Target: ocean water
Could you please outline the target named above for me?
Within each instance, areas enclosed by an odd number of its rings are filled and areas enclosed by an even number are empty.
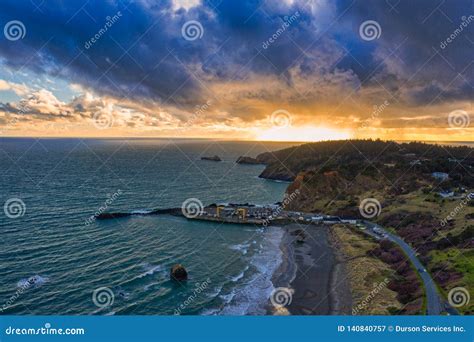
[[[258,165],[238,165],[233,162],[241,155],[251,155],[292,146],[288,143],[219,142],[196,140],[137,139],[133,140],[27,139],[2,138],[0,142],[0,192],[2,205],[12,199],[21,199],[20,212],[15,212],[12,206],[0,212],[0,314],[146,315],[167,314],[264,314],[266,301],[272,290],[271,277],[281,259],[279,245],[283,232],[277,227],[262,228],[189,221],[183,218],[167,216],[136,216],[117,220],[97,221],[88,219],[101,210],[114,211],[146,210],[180,206],[187,198],[198,198],[204,205],[216,202],[234,202],[271,203],[281,200],[287,184],[257,178],[263,167]],[[169,281],[169,268],[176,263],[184,264],[189,273],[189,280],[182,285]],[[215,155],[222,157],[222,162],[201,161],[199,157]]]

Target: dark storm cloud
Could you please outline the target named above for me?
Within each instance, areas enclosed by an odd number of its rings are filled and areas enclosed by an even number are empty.
[[[354,70],[367,85],[375,79],[389,75],[398,79],[398,87],[406,88],[407,100],[420,104],[426,104],[437,101],[441,98],[464,100],[472,99],[474,92],[474,66],[473,62],[474,50],[474,3],[470,0],[454,0],[449,2],[441,0],[391,1],[364,0],[355,2],[345,19],[352,27],[354,33],[358,33],[359,25],[367,20],[377,20],[382,30],[380,39],[368,42],[356,39],[352,44],[357,63],[350,56],[344,61],[345,65],[352,65]],[[456,36],[449,44],[445,41],[452,35]],[[380,65],[378,70],[373,73],[376,64]]]
[[[3,25],[12,19],[24,22],[27,32],[25,38],[18,41],[1,40],[0,53],[5,63],[16,69],[25,67],[40,73],[55,75],[94,89],[98,93],[134,99],[156,100],[190,108],[201,103],[209,82],[220,81],[245,80],[250,75],[275,75],[291,89],[296,75],[315,75],[325,81],[337,72],[346,71],[353,73],[362,81],[362,86],[378,86],[376,79],[392,91],[404,87],[405,100],[420,103],[429,103],[435,99],[472,99],[473,70],[472,59],[474,46],[466,38],[473,40],[474,22],[458,37],[443,50],[439,45],[461,24],[461,17],[473,14],[470,0],[453,0],[438,7],[438,2],[430,0],[392,2],[371,0],[365,1],[281,1],[236,0],[204,1],[200,6],[174,11],[172,1],[112,1],[88,2],[51,0],[43,3],[37,9],[30,1],[3,0],[1,5],[0,20]],[[361,23],[369,19],[378,21],[382,28],[381,39],[368,42],[361,39],[358,30]],[[198,20],[204,29],[203,38],[193,41],[184,40],[181,33],[182,24],[190,20]],[[107,22],[106,16],[112,17],[120,12],[120,17],[89,48],[85,47]],[[275,35],[289,17],[296,13],[298,17],[266,49],[261,45]],[[297,73],[289,72],[296,67]]]

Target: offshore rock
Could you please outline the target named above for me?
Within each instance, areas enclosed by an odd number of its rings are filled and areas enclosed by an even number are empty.
[[[180,264],[176,264],[171,268],[170,275],[171,280],[182,281],[187,280],[188,275],[186,269]]]

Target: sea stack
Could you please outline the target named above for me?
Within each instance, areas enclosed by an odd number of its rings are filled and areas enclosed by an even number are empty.
[[[187,280],[187,272],[185,268],[180,264],[176,264],[171,268],[170,275],[171,280],[182,281]]]

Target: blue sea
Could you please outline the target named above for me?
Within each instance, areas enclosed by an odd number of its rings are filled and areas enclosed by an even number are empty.
[[[168,216],[142,216],[102,221],[90,219],[94,215],[103,211],[145,211],[157,208],[179,207],[186,199],[197,198],[204,204],[222,202],[267,204],[281,200],[288,184],[257,178],[264,167],[260,165],[239,165],[234,162],[241,155],[254,155],[287,147],[291,143],[230,142],[195,140],[141,139],[120,140],[66,139],[30,139],[2,138],[0,142],[0,203],[5,206],[0,213],[0,314],[45,315],[109,315],[264,314],[268,298],[273,288],[270,278],[282,259],[279,244],[284,232],[278,227],[262,228],[189,221],[183,218]],[[190,278],[185,284],[169,281],[169,267],[178,263],[185,265]],[[202,161],[201,156],[220,155],[222,162]]]

